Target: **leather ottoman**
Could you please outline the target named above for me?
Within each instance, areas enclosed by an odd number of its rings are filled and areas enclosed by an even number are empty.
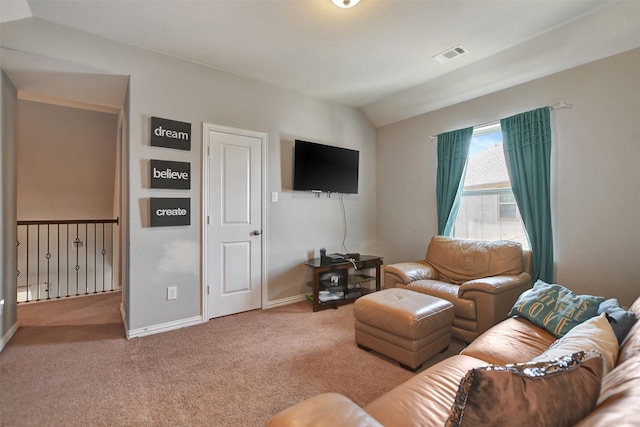
[[[447,349],[451,340],[451,328],[454,317],[454,308],[452,303],[442,299],[410,290],[398,288],[390,288],[364,296],[356,300],[353,308],[355,319],[355,337],[358,347],[368,350],[373,350],[399,362],[401,366],[413,371],[418,370],[424,362],[438,353]]]

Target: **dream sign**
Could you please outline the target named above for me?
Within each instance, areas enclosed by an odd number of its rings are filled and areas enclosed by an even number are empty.
[[[155,117],[151,117],[151,129],[150,145],[162,147],[189,151],[191,144],[191,123],[182,122]]]

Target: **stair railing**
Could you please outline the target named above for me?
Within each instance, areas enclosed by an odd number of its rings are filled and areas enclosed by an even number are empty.
[[[59,220],[17,221],[17,259],[18,303],[62,298],[118,290],[116,284],[117,268],[114,264],[114,253],[117,249],[116,243],[118,219],[101,219],[97,220]]]

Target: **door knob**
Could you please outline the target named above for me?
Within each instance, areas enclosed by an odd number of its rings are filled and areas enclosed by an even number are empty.
[[[261,231],[259,230],[254,230],[252,233],[252,235],[259,236],[261,233]]]

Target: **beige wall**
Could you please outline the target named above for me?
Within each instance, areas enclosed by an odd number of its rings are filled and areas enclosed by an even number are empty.
[[[268,133],[266,190],[280,192],[279,203],[267,203],[268,222],[264,227],[268,253],[267,263],[268,299],[273,303],[301,296],[310,290],[305,284],[310,277],[304,261],[322,246],[331,252],[341,250],[343,231],[339,200],[291,191],[293,141],[297,138],[361,150],[360,195],[345,197],[349,233],[347,243],[350,251],[376,253],[376,153],[375,130],[359,110],[324,101],[275,86],[93,36],[35,19],[31,18],[2,24],[2,45],[15,50],[34,53],[111,73],[130,76],[127,159],[129,228],[125,243],[129,250],[128,277],[124,278],[128,329],[137,330],[170,324],[201,315],[202,285],[200,275],[201,228],[200,224],[202,123],[211,123]],[[148,189],[148,160],[153,158],[191,162],[192,188],[179,195],[191,198],[192,208],[191,227],[148,227],[148,197],[176,197],[173,191]],[[155,116],[192,123],[192,147],[189,152],[149,146],[149,118]],[[180,283],[157,274],[160,262],[176,250],[190,252]],[[166,301],[167,286],[178,286],[178,300]]]
[[[16,217],[16,193],[15,189],[16,173],[15,163],[16,155],[16,134],[17,94],[16,89],[11,83],[4,72],[0,71],[0,88],[2,97],[0,104],[0,123],[1,127],[0,140],[0,199],[2,203],[2,209],[0,213],[0,300],[4,301],[0,318],[0,351],[11,337],[17,327],[17,311],[15,302],[16,288],[16,276],[15,272],[16,258],[15,251],[16,231],[15,227]]]
[[[266,132],[269,136],[266,190],[280,192],[279,203],[267,202],[268,220],[266,224],[268,300],[275,303],[310,291],[305,285],[310,273],[302,263],[324,245],[330,251],[341,251],[342,221],[338,200],[291,192],[292,148],[295,137],[361,150],[360,195],[346,197],[345,204],[349,227],[348,250],[385,255],[385,263],[423,257],[429,237],[436,233],[435,200],[436,147],[428,137],[440,132],[483,123],[562,100],[574,103],[573,109],[554,112],[555,128],[553,217],[556,234],[557,279],[578,291],[611,295],[628,304],[638,293],[636,285],[640,269],[639,185],[636,170],[640,148],[638,72],[640,50],[631,52],[375,130],[358,109],[341,106],[260,82],[114,42],[31,18],[2,24],[2,46],[20,51],[29,52],[112,73],[130,76],[127,110],[125,209],[129,226],[125,233],[129,264],[125,271],[125,309],[128,329],[143,330],[201,315],[200,228],[202,122]],[[147,202],[150,196],[172,197],[175,193],[162,190],[152,191],[146,185],[150,157],[191,162],[193,188],[180,194],[192,199],[191,227],[153,229],[148,226]],[[152,115],[193,123],[192,150],[186,153],[149,146],[149,119]],[[180,284],[156,275],[160,261],[175,248],[188,248],[193,255]],[[166,287],[178,285],[178,301],[166,301]],[[612,222],[607,220],[613,211],[619,216]]]
[[[18,101],[17,187],[17,214],[19,220],[109,219],[113,217],[114,207],[114,177],[115,173],[117,115],[26,101]]]
[[[638,176],[640,151],[640,50],[635,50],[592,63],[378,129],[378,236],[386,263],[423,257],[429,238],[437,232],[435,193],[436,179],[436,143],[430,141],[430,135],[492,121],[563,100],[573,104],[573,108],[551,112],[555,130],[552,157],[552,213],[555,243],[556,281],[578,292],[616,297],[624,304],[629,304],[639,296],[638,279],[640,275],[640,180]]]

